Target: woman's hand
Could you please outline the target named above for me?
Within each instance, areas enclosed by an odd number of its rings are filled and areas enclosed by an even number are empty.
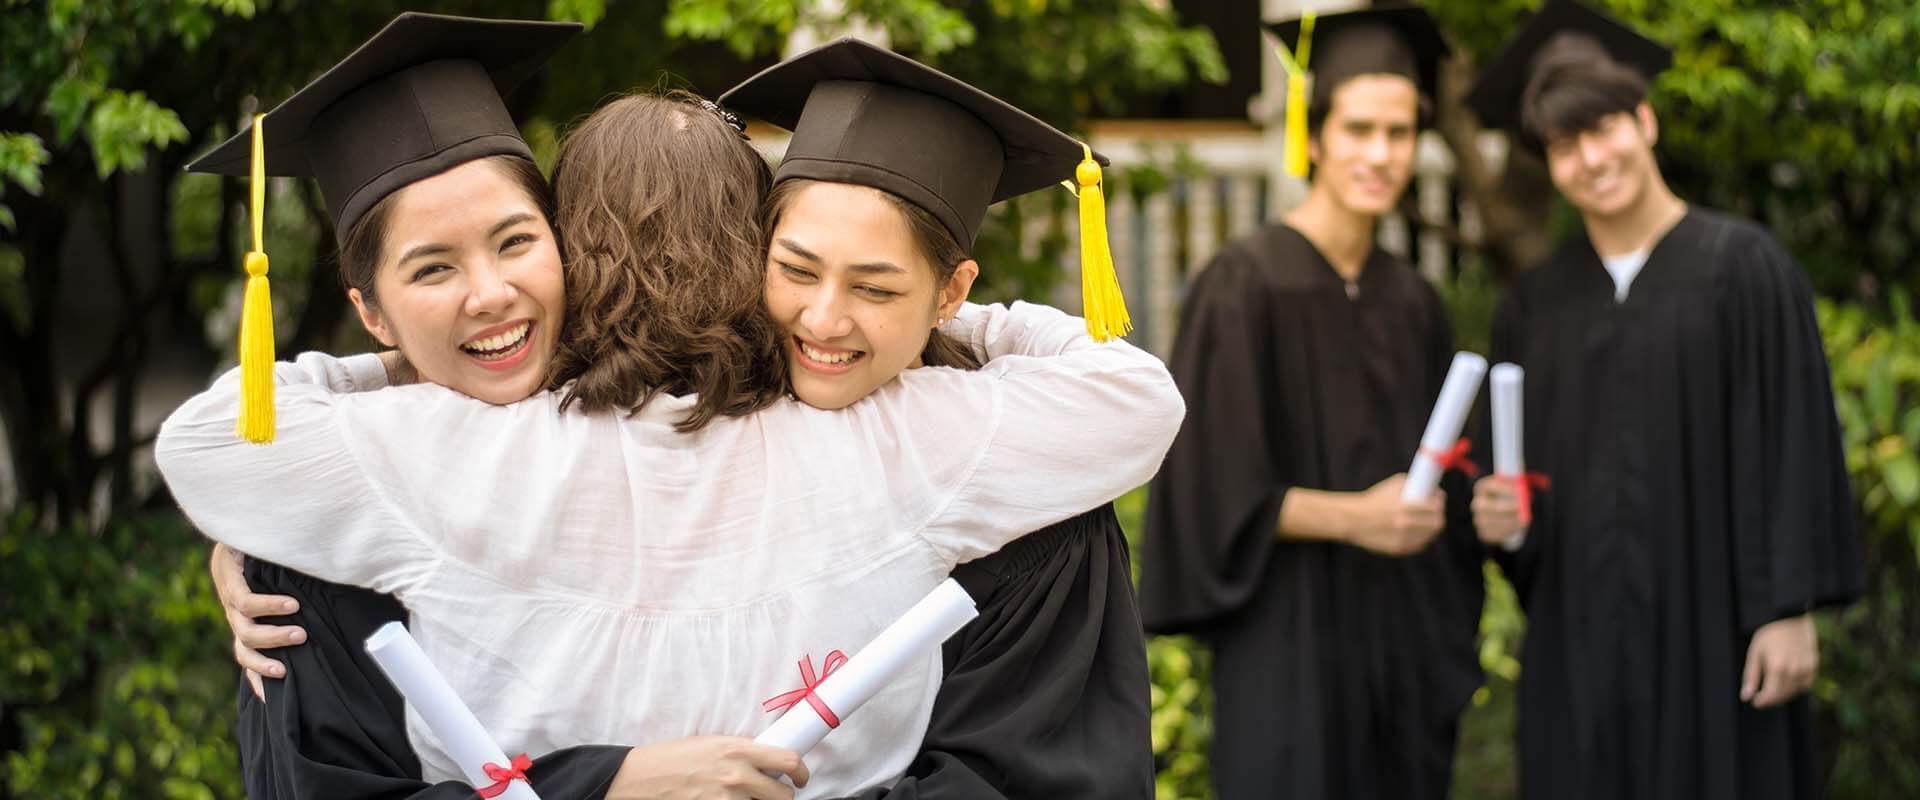
[[[760,744],[742,737],[700,736],[680,739],[630,750],[605,797],[609,800],[790,800],[794,795],[793,788],[779,781],[778,776],[788,776],[796,787],[806,785],[810,773],[800,757],[788,750]]]
[[[264,701],[264,691],[261,676],[285,677],[285,665],[260,653],[259,649],[293,645],[305,642],[306,632],[300,626],[277,626],[256,624],[253,618],[293,613],[299,608],[295,598],[281,595],[263,595],[253,593],[245,580],[242,569],[242,554],[222,544],[215,544],[209,566],[215,590],[221,601],[227,622],[234,635],[233,652],[235,661],[242,669],[256,697]]]

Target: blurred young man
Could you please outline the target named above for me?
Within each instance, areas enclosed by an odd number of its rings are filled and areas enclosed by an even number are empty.
[[[1452,356],[1450,325],[1438,295],[1410,265],[1376,247],[1376,221],[1394,207],[1410,181],[1418,133],[1445,45],[1423,9],[1402,6],[1318,17],[1310,48],[1299,45],[1301,22],[1279,24],[1274,32],[1289,51],[1310,50],[1315,83],[1310,114],[1313,183],[1308,199],[1278,222],[1228,246],[1195,279],[1185,299],[1172,370],[1191,411],[1151,491],[1143,565],[1142,609],[1150,631],[1195,633],[1213,647],[1214,717],[1212,772],[1220,798],[1438,798],[1448,790],[1457,718],[1480,679],[1473,643],[1482,600],[1481,547],[1465,522],[1464,483],[1457,493],[1461,524],[1447,528],[1442,496],[1416,505],[1400,501],[1401,484]]]
[[[1667,187],[1654,156],[1659,121],[1645,99],[1649,81],[1670,62],[1665,49],[1575,2],[1555,2],[1543,9],[1491,65],[1468,99],[1487,125],[1513,128],[1522,143],[1543,154],[1557,190],[1580,212],[1586,229],[1516,281],[1496,314],[1492,355],[1525,366],[1526,462],[1550,476],[1553,489],[1537,499],[1529,531],[1520,525],[1511,481],[1490,477],[1477,483],[1473,506],[1480,537],[1491,543],[1526,533],[1520,551],[1502,559],[1529,615],[1518,710],[1522,790],[1530,799],[1805,798],[1818,796],[1806,699],[1818,662],[1812,609],[1847,602],[1863,590],[1862,564],[1831,390],[1807,279],[1787,251],[1758,224],[1685,203]]]

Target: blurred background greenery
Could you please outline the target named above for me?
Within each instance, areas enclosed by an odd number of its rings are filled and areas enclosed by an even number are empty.
[[[6,454],[0,480],[0,796],[60,798],[238,797],[231,729],[235,685],[223,626],[204,573],[205,542],[181,520],[152,474],[149,447],[159,417],[230,359],[244,238],[241,183],[180,173],[184,161],[232,132],[247,112],[284,96],[401,10],[583,20],[594,29],[512,102],[543,157],[570,123],[612,92],[676,85],[712,94],[774,60],[796,29],[832,31],[853,17],[894,44],[1069,128],[1111,118],[1244,117],[1260,73],[1259,0],[549,0],[545,2],[315,2],[311,0],[8,0],[0,3],[0,404]],[[1868,600],[1822,620],[1823,674],[1814,691],[1830,795],[1840,798],[1920,797],[1920,331],[1909,299],[1920,289],[1920,62],[1920,5],[1906,0],[1607,0],[1604,5],[1677,48],[1676,65],[1656,86],[1663,166],[1681,196],[1757,218],[1776,230],[1815,280],[1872,581]],[[1572,220],[1526,158],[1496,169],[1463,159],[1455,194],[1485,211],[1484,234],[1460,249],[1442,284],[1465,348],[1484,349],[1487,319],[1501,286]],[[276,183],[269,233],[281,350],[362,348],[333,275],[330,229],[311,185]],[[1512,700],[1523,621],[1510,591],[1492,570],[1480,652],[1489,678],[1464,721],[1454,787],[1459,798],[1513,797]],[[1190,640],[1170,636],[1151,643],[1159,794],[1167,798],[1207,797],[1207,653]],[[1063,203],[1053,197],[1007,210],[982,237],[986,297],[1047,296],[1069,242],[1057,228],[1023,242],[1021,218]],[[1440,101],[1440,133],[1459,150],[1476,132],[1457,106],[1462,81],[1537,0],[1436,0],[1428,3],[1459,47]],[[1123,167],[1114,183],[1139,198],[1171,190],[1183,169],[1179,156]],[[1121,503],[1133,532],[1146,498],[1136,491]]]

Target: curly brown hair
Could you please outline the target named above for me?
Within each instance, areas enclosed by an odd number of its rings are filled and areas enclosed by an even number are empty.
[[[675,426],[684,433],[700,429],[719,416],[741,416],[769,406],[784,394],[787,374],[783,335],[764,305],[764,241],[757,219],[773,179],[767,163],[734,129],[689,92],[623,95],[595,111],[562,140],[552,182],[559,201],[556,219],[565,262],[566,316],[549,382],[563,391],[562,409],[577,402],[585,412],[641,408],[658,394],[698,395],[691,412]]]

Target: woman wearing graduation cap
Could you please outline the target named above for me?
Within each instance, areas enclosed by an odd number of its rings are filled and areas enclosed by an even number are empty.
[[[578,741],[647,741],[697,731],[752,732],[766,724],[759,697],[792,687],[792,661],[809,650],[859,645],[962,560],[982,554],[1021,533],[1106,501],[1150,475],[1181,410],[1158,361],[1123,344],[1094,345],[1079,320],[1042,312],[1004,316],[1018,325],[1031,355],[995,361],[977,372],[915,370],[841,412],[823,412],[782,400],[749,417],[718,418],[693,435],[675,429],[702,398],[656,397],[630,414],[567,413],[554,392],[502,408],[429,385],[341,395],[338,384],[377,388],[386,376],[378,363],[311,356],[278,368],[278,438],[264,448],[239,443],[233,436],[238,381],[231,376],[175,413],[163,430],[158,460],[183,509],[216,539],[316,575],[392,591],[413,610],[415,632],[485,723],[511,749],[539,751]],[[807,791],[820,795],[882,783],[905,768],[917,747],[939,668],[938,658],[877,697],[814,752],[821,765]],[[478,360],[506,361],[519,355],[543,317],[458,342]],[[415,736],[427,775],[454,774],[432,740]],[[1095,407],[1115,424],[1076,429]],[[961,329],[977,330],[991,320],[974,315]],[[990,324],[979,337],[992,350],[996,331]]]
[[[1211,753],[1215,790],[1221,798],[1439,798],[1448,792],[1458,716],[1480,681],[1474,640],[1481,608],[1481,547],[1466,524],[1449,525],[1442,497],[1416,504],[1400,500],[1402,481],[1452,357],[1450,324],[1439,296],[1411,265],[1376,246],[1376,221],[1396,206],[1411,176],[1417,138],[1446,46],[1427,13],[1418,7],[1379,7],[1275,25],[1290,71],[1313,70],[1312,93],[1289,93],[1289,168],[1304,176],[1310,155],[1314,175],[1308,198],[1280,221],[1229,245],[1197,276],[1186,294],[1171,368],[1193,409],[1155,482],[1147,511],[1141,599],[1149,631],[1197,634],[1213,648],[1214,732]]]
[[[940,326],[958,310],[979,270],[971,249],[990,203],[1069,182],[1098,195],[1096,158],[1082,143],[997,98],[910,59],[858,40],[844,39],[791,58],[742,83],[720,97],[727,107],[793,130],[767,204],[766,304],[785,330],[791,389],[799,400],[821,408],[845,407],[917,368],[979,369],[983,353]],[[954,574],[983,604],[983,617],[949,642],[947,668],[922,753],[900,783],[873,797],[1151,797],[1153,792],[1148,677],[1144,641],[1132,596],[1126,542],[1111,503],[1019,540],[995,555],[961,566]],[[1092,309],[1093,327],[1119,326]],[[1035,461],[1073,455],[1034,452]],[[951,424],[978,423],[956,414]]]
[[[1803,798],[1820,796],[1807,698],[1819,659],[1811,611],[1848,603],[1864,590],[1863,564],[1827,366],[1806,276],[1773,235],[1749,221],[1687,203],[1669,190],[1656,161],[1657,117],[1646,99],[1650,82],[1672,61],[1668,50],[1604,14],[1567,0],[1555,0],[1534,16],[1487,68],[1467,98],[1485,124],[1513,131],[1522,146],[1544,157],[1556,188],[1581,214],[1584,230],[1516,279],[1495,313],[1493,356],[1526,367],[1527,462],[1553,479],[1524,528],[1509,480],[1489,477],[1476,486],[1475,519],[1488,542],[1527,534],[1520,551],[1502,559],[1529,617],[1518,703],[1522,794],[1540,798]]]

